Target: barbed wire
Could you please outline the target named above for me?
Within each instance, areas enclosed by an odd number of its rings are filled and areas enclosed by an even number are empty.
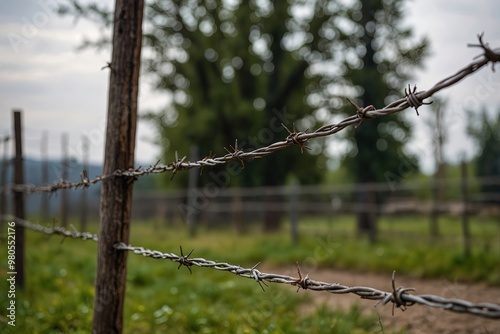
[[[257,268],[260,262],[251,268],[246,268],[236,265],[199,258],[190,258],[192,251],[186,256],[180,247],[181,256],[171,253],[163,253],[159,251],[146,249],[142,247],[135,247],[118,242],[114,247],[119,250],[131,251],[135,254],[156,259],[167,259],[179,263],[179,268],[184,265],[191,271],[192,266],[207,268],[233,273],[238,276],[255,280],[263,290],[266,282],[292,285],[300,289],[318,291],[325,291],[334,294],[355,294],[363,299],[378,300],[375,306],[391,302],[393,306],[404,311],[410,306],[418,304],[460,313],[467,313],[488,318],[500,319],[500,306],[492,303],[474,303],[459,299],[448,299],[438,296],[428,294],[422,295],[414,295],[410,293],[414,288],[395,287],[395,271],[392,276],[392,291],[388,292],[369,287],[359,286],[348,286],[337,283],[329,283],[312,280],[309,275],[303,276],[297,263],[298,278],[286,275],[260,272]]]
[[[98,235],[87,232],[80,232],[72,225],[73,230],[71,231],[63,227],[59,226],[54,226],[50,227],[41,225],[33,222],[9,215],[0,215],[0,220],[5,221],[14,221],[18,225],[28,229],[44,233],[50,235],[60,235],[64,237],[69,237],[77,239],[98,241]]]
[[[160,161],[147,168],[138,167],[125,170],[117,170],[110,174],[89,179],[82,173],[80,182],[58,181],[46,186],[20,185],[12,185],[0,188],[0,192],[6,192],[11,191],[27,193],[42,192],[53,192],[60,189],[79,188],[84,188],[114,176],[136,178],[150,174],[158,174],[172,171],[172,177],[180,170],[208,167],[225,164],[231,161],[239,161],[244,167],[244,161],[262,158],[275,152],[296,145],[300,147],[302,152],[308,140],[332,135],[351,125],[359,126],[366,119],[372,119],[397,113],[409,108],[414,108],[417,114],[420,106],[432,103],[423,101],[437,92],[453,85],[491,62],[493,72],[495,63],[500,61],[500,48],[492,50],[488,44],[483,42],[483,33],[478,35],[479,44],[468,44],[469,47],[480,47],[484,52],[473,59],[479,58],[452,75],[440,81],[426,91],[417,91],[416,84],[412,89],[410,85],[404,90],[405,97],[397,100],[380,109],[376,108],[372,105],[364,107],[357,105],[348,98],[348,102],[356,109],[355,114],[346,118],[338,123],[322,126],[313,132],[297,131],[294,126],[291,131],[285,124],[281,124],[288,131],[288,136],[282,141],[275,142],[269,145],[246,152],[238,147],[238,141],[236,140],[234,146],[230,145],[226,155],[217,157],[209,156],[194,162],[186,161],[186,156],[180,158],[175,151],[175,161],[168,164],[160,164]]]
[[[113,246],[116,250],[129,251],[135,254],[156,259],[165,259],[179,264],[178,269],[183,265],[192,273],[192,266],[206,268],[233,273],[238,276],[255,280],[264,292],[267,286],[266,282],[286,284],[305,290],[324,291],[334,294],[354,294],[364,299],[377,300],[375,306],[384,305],[391,302],[394,308],[398,308],[404,311],[409,307],[417,304],[459,313],[466,313],[487,318],[500,319],[500,305],[485,302],[475,303],[460,299],[447,299],[439,296],[428,294],[420,295],[412,294],[415,288],[396,287],[395,280],[395,271],[392,275],[392,291],[385,291],[370,287],[360,286],[349,286],[338,283],[328,283],[314,280],[309,278],[309,274],[303,276],[297,263],[298,278],[292,276],[262,272],[257,269],[260,262],[250,268],[246,268],[236,265],[199,258],[190,257],[194,250],[185,255],[181,246],[180,255],[152,250],[141,247],[133,246],[120,242]],[[62,227],[45,227],[38,224],[4,214],[1,219],[14,221],[21,226],[36,231],[48,234],[54,234],[86,240],[98,240],[97,235],[86,232],[70,231]]]
[[[86,188],[92,185],[100,182],[115,175],[114,173],[109,175],[98,176],[93,179],[89,179],[86,175],[86,171],[81,172],[81,181],[69,182],[71,181],[62,180],[56,181],[48,185],[41,186],[37,186],[28,184],[14,184],[3,187],[0,187],[0,193],[13,192],[31,193],[48,192],[55,192],[59,190],[66,189],[71,189]]]

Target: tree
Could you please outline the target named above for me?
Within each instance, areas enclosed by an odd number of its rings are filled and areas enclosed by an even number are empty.
[[[238,2],[208,1],[168,1],[153,3],[149,8],[150,33],[145,35],[146,45],[155,51],[145,60],[148,71],[156,79],[156,88],[172,93],[173,102],[162,114],[148,114],[158,128],[163,145],[163,157],[168,161],[174,157],[174,151],[186,152],[189,145],[197,144],[201,153],[224,154],[236,150],[235,138],[240,140],[237,148],[247,150],[267,145],[288,135],[282,123],[290,129],[314,128],[319,122],[311,116],[315,107],[307,103],[305,91],[318,89],[323,76],[310,70],[311,66],[328,57],[332,40],[320,36],[322,30],[332,29],[331,12],[327,12],[327,1],[317,1],[306,15],[294,15],[292,8],[299,11],[301,2],[291,5],[283,1],[245,1]],[[243,162],[212,168],[200,177],[201,185],[215,182],[220,186],[234,185],[243,186],[268,186],[283,185],[291,175],[303,183],[318,183],[323,173],[318,167],[324,160],[321,140],[311,144],[309,154],[300,155],[298,150],[283,151],[245,165]],[[269,210],[264,217],[264,230],[277,230],[280,225],[280,214]],[[185,174],[177,179],[185,185]]]
[[[165,159],[171,160],[176,150],[186,152],[190,145],[197,144],[201,153],[224,154],[235,146],[235,139],[239,139],[238,148],[246,150],[263,146],[287,136],[281,122],[291,129],[294,122],[300,127],[302,117],[310,115],[314,110],[303,101],[305,87],[308,83],[305,73],[309,65],[307,61],[291,50],[283,48],[288,31],[283,23],[291,18],[287,11],[288,5],[282,2],[269,3],[267,9],[247,1],[234,6],[224,2],[167,1],[151,5],[149,13],[152,22],[161,21],[150,28],[151,34],[145,34],[146,43],[156,52],[145,61],[149,71],[156,80],[156,88],[172,93],[174,100],[161,115],[148,115],[160,129],[160,139],[168,138],[169,144],[163,146]],[[318,157],[299,156],[294,152],[281,152],[268,158],[245,165],[245,173],[239,173],[244,164],[228,182],[232,185],[251,186],[283,184],[286,177],[297,164],[314,165]],[[319,174],[315,171],[294,168],[302,182],[317,181]],[[202,184],[213,180],[208,172],[203,174]],[[212,168],[213,175],[228,167]]]
[[[467,111],[468,117],[468,121],[467,132],[475,142],[478,150],[475,163],[476,167],[476,175],[481,178],[494,177],[500,177],[500,133],[498,130],[500,127],[500,108],[495,116],[491,117],[484,107],[480,112]],[[485,202],[494,203],[500,203],[500,199],[498,194],[500,194],[500,187],[499,183],[493,184],[481,182],[481,191],[485,198]]]

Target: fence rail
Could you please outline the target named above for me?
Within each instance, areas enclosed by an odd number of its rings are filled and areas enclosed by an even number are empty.
[[[224,149],[229,153],[223,156],[215,157],[209,155],[198,161],[191,162],[186,160],[186,155],[179,159],[178,152],[175,153],[175,161],[168,164],[160,164],[160,161],[147,168],[133,168],[126,170],[116,170],[110,174],[96,177],[92,179],[88,178],[85,171],[81,173],[81,180],[77,182],[69,182],[65,180],[55,182],[49,185],[39,186],[20,184],[15,184],[0,188],[0,192],[21,192],[25,193],[44,192],[54,192],[61,189],[84,188],[113,176],[135,178],[150,174],[155,174],[171,172],[173,178],[177,171],[194,168],[201,168],[225,164],[231,161],[239,161],[243,166],[245,161],[264,157],[286,148],[297,145],[303,150],[308,140],[321,137],[326,137],[336,133],[351,125],[359,126],[366,119],[372,119],[397,113],[409,108],[414,108],[418,114],[418,108],[423,105],[433,103],[423,101],[432,96],[437,92],[455,84],[491,62],[493,71],[495,70],[494,65],[500,61],[500,49],[491,49],[488,44],[483,42],[483,34],[478,35],[479,44],[469,44],[468,47],[478,47],[483,50],[483,54],[477,56],[478,59],[472,62],[454,74],[440,81],[426,91],[417,91],[416,85],[412,88],[405,89],[405,97],[395,101],[382,108],[378,109],[371,105],[364,107],[357,106],[354,102],[347,100],[356,110],[354,115],[348,117],[338,123],[321,126],[313,132],[297,131],[293,126],[291,131],[286,125],[282,124],[289,134],[285,139],[257,149],[246,152],[238,147],[237,138],[234,145]]]
[[[417,295],[412,293],[415,289],[400,286],[396,288],[395,279],[395,272],[393,272],[391,281],[392,291],[386,291],[364,286],[349,286],[338,283],[329,283],[312,280],[309,275],[303,276],[297,264],[298,277],[278,274],[261,272],[257,268],[260,262],[250,268],[246,268],[224,262],[219,262],[200,258],[190,257],[193,251],[185,256],[180,246],[180,255],[173,253],[166,253],[137,246],[133,246],[122,243],[115,243],[114,248],[119,251],[129,251],[134,254],[155,259],[165,259],[179,264],[179,268],[183,265],[191,271],[192,266],[229,272],[238,276],[255,280],[265,292],[266,282],[290,285],[304,290],[323,291],[333,294],[355,294],[363,299],[376,300],[375,306],[382,304],[392,303],[393,307],[399,308],[404,311],[409,307],[417,304],[459,313],[464,313],[487,318],[500,319],[500,305],[486,302],[475,303],[459,299],[449,299],[430,294]],[[80,232],[75,229],[71,231],[58,226],[48,227],[11,216],[3,215],[0,219],[14,221],[20,226],[42,233],[60,235],[77,239],[98,241],[97,235],[86,232]]]

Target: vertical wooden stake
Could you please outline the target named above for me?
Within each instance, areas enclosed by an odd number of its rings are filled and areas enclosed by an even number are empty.
[[[80,230],[85,232],[87,227],[88,213],[88,206],[87,193],[87,189],[83,188],[81,192],[81,196],[80,211],[81,209],[80,218]],[[82,177],[86,177],[86,173],[88,173],[89,165],[89,140],[86,136],[82,136],[82,162],[83,166]]]
[[[69,144],[68,133],[63,133],[61,139],[62,158],[61,165],[61,179],[64,181],[68,181],[69,158],[68,155],[69,147],[68,149]],[[61,225],[66,228],[68,224],[68,214],[69,210],[68,205],[68,191],[64,189],[61,192]]]
[[[299,186],[297,181],[293,180],[291,185],[290,202],[290,209],[291,231],[291,237],[293,245],[298,243],[298,188]]]
[[[199,172],[199,168],[193,168],[189,170],[188,179],[188,196],[187,200],[188,204],[188,212],[192,212],[192,214],[186,214],[186,222],[188,226],[189,233],[191,237],[194,237],[196,233],[196,229],[197,217],[199,213],[198,210],[195,210],[197,197],[197,191]],[[190,161],[197,161],[199,158],[199,147],[193,144],[190,148]]]
[[[113,43],[108,96],[108,112],[105,151],[103,174],[108,176],[118,169],[124,170],[134,167],[134,157],[137,115],[137,107],[140,59],[142,40],[142,27],[144,0],[116,0],[114,15]],[[131,213],[133,179],[115,176],[105,179],[102,183],[100,203],[100,223],[94,307],[92,332],[110,334],[123,332],[123,312],[126,283],[126,270],[127,252],[117,250],[112,247],[117,243],[122,242],[128,244]]]
[[[48,148],[48,132],[44,131],[42,134],[41,143],[41,172],[42,184],[49,184],[49,171]],[[47,222],[49,218],[50,206],[48,194],[47,192],[42,192],[41,195],[40,210],[42,222]]]
[[[1,164],[0,181],[0,186],[7,186],[7,171],[9,167],[8,158],[7,160],[8,145],[10,138],[9,136],[6,136],[2,138],[1,137],[0,141],[3,145],[3,155]],[[7,194],[3,191],[0,195],[0,214],[7,214],[9,210],[7,208],[7,202],[6,198]],[[5,233],[3,227],[3,221],[0,221],[0,226],[2,227],[1,231]]]
[[[463,160],[461,164],[461,176],[462,180],[461,185],[463,205],[462,222],[462,226],[464,246],[464,254],[466,257],[470,256],[471,250],[471,243],[470,230],[468,216],[468,204],[467,169],[467,163]]]
[[[430,236],[431,241],[436,241],[439,235],[438,225],[439,207],[439,185],[437,184],[443,181],[439,179],[438,172],[436,171],[432,179],[431,192],[431,197],[432,201],[430,213],[430,224],[429,228]]]
[[[14,184],[24,184],[24,171],[22,145],[22,129],[21,110],[14,110],[14,125],[15,147],[14,172]],[[17,223],[15,228],[16,248],[15,258],[16,284],[18,287],[23,288],[25,282],[24,267],[24,255],[25,233],[24,228]],[[25,219],[24,202],[24,193],[16,191],[14,193],[14,216],[21,219]]]

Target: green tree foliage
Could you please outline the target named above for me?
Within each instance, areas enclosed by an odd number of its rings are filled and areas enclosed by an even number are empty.
[[[306,91],[318,86],[322,76],[309,72],[310,66],[328,56],[317,51],[321,44],[324,49],[331,40],[318,36],[318,31],[330,20],[330,16],[324,15],[326,8],[322,8],[325,4],[318,2],[304,15],[293,14],[292,8],[301,12],[299,2],[294,6],[284,1],[159,1],[151,3],[148,11],[149,33],[145,34],[145,41],[150,50],[155,50],[145,60],[146,72],[153,75],[157,89],[171,92],[174,101],[163,112],[148,115],[159,130],[165,161],[172,161],[175,150],[186,155],[190,145],[197,145],[202,155],[214,154],[222,155],[232,151],[238,138],[238,149],[248,150],[267,145],[275,141],[284,139],[289,134],[281,124],[282,122],[292,131],[294,122],[299,130],[318,127],[317,120],[312,116],[314,109],[307,101]],[[264,186],[282,185],[290,175],[294,175],[303,183],[314,183],[321,179],[325,159],[322,155],[322,142],[316,141],[308,145],[310,154],[301,154],[299,149],[286,150],[251,162],[211,168],[203,173],[200,179],[202,185],[215,180],[226,170],[232,177],[220,183],[244,186]],[[185,174],[178,177],[178,181],[185,185]],[[245,171],[240,173],[244,165]]]
[[[476,161],[475,165],[476,175],[481,178],[492,177],[500,177],[500,108],[495,116],[491,117],[484,107],[480,112],[476,112],[468,111],[468,123],[467,132],[475,142],[478,149]],[[485,193],[487,202],[499,203],[500,185],[495,184],[481,183],[481,191]]]
[[[307,100],[306,91],[317,90],[324,75],[310,71],[312,66],[332,56],[329,52],[333,38],[321,37],[328,31],[332,37],[337,34],[331,21],[333,8],[328,9],[328,1],[305,2],[297,1],[292,4],[284,1],[206,1],[165,1],[152,3],[149,9],[150,33],[145,35],[145,40],[154,52],[146,61],[148,73],[156,74],[157,88],[173,93],[174,102],[163,114],[153,116],[161,138],[167,138],[170,145],[164,145],[164,157],[168,161],[174,156],[173,151],[187,151],[188,145],[197,145],[200,152],[210,152],[217,155],[234,152],[236,145],[235,139],[239,139],[238,149],[248,150],[264,146],[285,138],[288,134],[281,122],[291,130],[317,127],[317,121],[312,115],[314,108]],[[321,140],[308,144],[309,154],[300,154],[299,149],[282,151],[244,165],[236,163],[213,168],[201,175],[201,185],[213,182],[219,185],[262,186],[282,185],[292,175],[302,183],[318,183],[324,174],[325,158],[320,154],[323,149]],[[264,226],[267,231],[279,228],[280,215],[275,212],[265,212]]]

